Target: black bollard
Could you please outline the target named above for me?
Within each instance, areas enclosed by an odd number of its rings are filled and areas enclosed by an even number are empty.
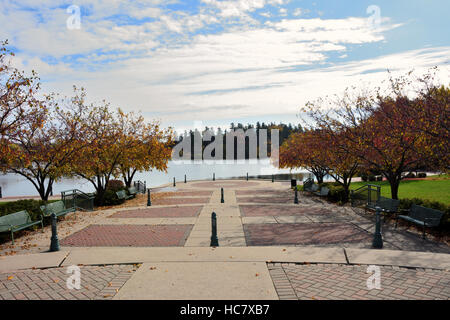
[[[173,187],[177,186],[176,185],[176,181],[174,176],[173,181]]]
[[[373,241],[373,245],[372,243],[373,248],[381,249],[383,247],[383,243],[381,231],[381,209],[380,207],[376,207],[376,223],[374,236]]]
[[[294,204],[298,204],[299,203],[298,198],[298,192],[296,187],[295,192]]]
[[[52,224],[52,232],[50,248],[50,252],[58,251],[60,250],[58,237],[57,234],[57,218],[55,213],[53,213],[51,214]]]
[[[211,217],[212,229],[211,241],[210,246],[213,247],[217,247],[219,246],[217,234],[217,219],[216,214],[217,213],[213,212]]]
[[[247,180],[248,181],[249,180],[248,173],[247,171],[246,181]]]
[[[2,188],[0,185],[0,200],[2,197]]]
[[[151,202],[150,187],[148,190],[147,205],[147,206],[151,206],[152,205]]]
[[[186,177],[186,173],[184,176],[184,183],[187,183]]]
[[[274,175],[272,173],[272,184],[274,181]]]
[[[224,203],[224,191],[222,187],[221,190],[221,203]]]
[[[143,192],[145,195],[145,190],[147,189],[146,186],[146,181],[144,181],[144,188]]]
[[[213,181],[215,181],[215,173],[213,173]]]

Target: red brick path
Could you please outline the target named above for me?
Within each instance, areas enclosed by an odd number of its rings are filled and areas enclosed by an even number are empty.
[[[192,185],[196,187],[205,188],[222,188],[220,187],[227,188],[233,188],[250,187],[254,186],[255,187],[259,185],[260,184],[256,182],[246,181],[235,181],[237,182],[231,181],[213,181],[209,182],[201,182],[193,183]]]
[[[167,194],[167,196],[172,197],[176,197],[181,196],[185,197],[186,196],[212,196],[213,191],[182,191],[180,192],[172,192]]]
[[[268,197],[270,196],[264,197],[236,197],[238,203],[290,203],[294,204],[294,196],[292,195],[293,196],[277,197]]]
[[[247,246],[278,245],[303,245],[322,244],[345,243],[371,241],[372,237],[366,231],[362,230],[351,224],[347,223],[290,223],[286,224],[244,224],[244,230]]]
[[[169,217],[194,217],[198,216],[203,206],[184,206],[182,207],[178,207],[152,208],[121,211],[114,214],[109,218],[146,218]]]
[[[160,199],[152,200],[152,205],[169,205],[190,204],[204,204],[208,203],[210,198],[206,198],[164,198]]]
[[[138,266],[128,265],[110,265],[108,266],[80,266],[80,289],[67,289],[66,280],[72,275],[68,273],[66,268],[57,268],[26,270],[0,274],[0,300],[69,300],[112,299],[117,292],[133,274]]]
[[[269,263],[268,268],[280,299],[288,300],[320,300],[324,299],[343,300],[370,300],[425,299],[450,299],[450,271],[438,270],[380,266],[380,289],[368,289],[366,281],[373,274],[373,270],[367,273],[367,265],[318,264]]]
[[[159,247],[170,246],[183,246],[192,228],[192,225],[90,225],[84,229],[73,234],[63,239],[60,243],[63,246],[77,246],[81,247],[102,246],[132,246],[136,247],[151,246]]]
[[[294,193],[291,191],[285,191],[261,189],[255,189],[253,190],[236,190],[235,192],[236,196],[242,196],[261,195],[267,195],[282,196],[291,195]]]
[[[261,206],[259,205],[241,205],[239,206],[242,216],[285,216],[306,215],[304,214],[313,215],[331,215],[334,213],[331,211],[320,207],[294,206],[268,205]]]

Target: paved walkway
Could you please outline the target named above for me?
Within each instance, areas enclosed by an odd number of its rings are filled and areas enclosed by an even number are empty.
[[[449,299],[450,250],[448,246],[420,238],[420,232],[407,231],[401,227],[395,231],[388,222],[383,228],[384,248],[378,251],[371,248],[374,226],[373,217],[365,215],[359,209],[335,205],[314,197],[300,195],[298,204],[294,204],[294,195],[285,182],[219,180],[184,183],[177,183],[177,187],[159,188],[164,197],[158,197],[155,190],[152,194],[152,206],[147,208],[145,196],[132,207],[107,209],[93,213],[76,213],[57,223],[62,251],[54,253],[39,253],[48,249],[51,228],[46,228],[44,233],[34,232],[18,239],[15,246],[8,245],[7,249],[17,253],[10,256],[0,256],[0,297],[4,299],[37,298],[95,299],[105,298],[126,299],[363,299],[369,298],[394,299]],[[92,289],[67,293],[64,284],[67,277],[66,268],[72,265],[80,265],[82,283]],[[369,276],[366,272],[368,265],[380,266],[382,289],[367,290],[366,281]],[[217,213],[219,248],[210,248],[211,212]],[[55,278],[59,284],[40,287],[39,282],[51,282],[50,278],[35,278],[42,273]],[[98,277],[100,282],[91,282],[102,272],[110,276]],[[220,187],[224,187],[224,203],[221,203]],[[35,280],[38,288],[32,285]]]

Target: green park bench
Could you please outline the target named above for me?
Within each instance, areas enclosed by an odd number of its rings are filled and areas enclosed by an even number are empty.
[[[40,206],[40,208],[43,214],[43,217],[50,217],[53,212],[57,216],[55,217],[64,216],[70,212],[74,212],[77,210],[74,208],[66,208],[64,202],[62,201],[57,201],[55,202],[49,203],[45,205]]]
[[[393,199],[388,198],[380,196],[378,200],[374,203],[368,203],[365,207],[365,212],[367,209],[372,210],[376,210],[376,206],[381,208],[383,213],[397,213],[400,202],[399,200]],[[384,217],[384,221],[386,217],[386,215],[385,214]]]
[[[133,198],[133,196],[131,195],[127,195],[125,190],[119,190],[121,191],[117,191],[116,194],[118,198],[118,199],[123,200],[127,200]]]
[[[318,191],[319,190],[319,186],[320,185],[312,183],[314,184],[310,185],[306,185],[308,186],[304,187],[304,191],[311,192],[309,193],[314,193]]]
[[[137,188],[133,186],[133,187],[128,188],[128,190],[129,196],[130,194],[133,198],[137,195],[138,191]]]
[[[423,227],[423,232],[422,237],[425,238],[425,227],[435,227],[439,226],[442,217],[444,213],[441,211],[429,208],[428,208],[413,204],[409,210],[405,209],[400,211],[409,213],[406,215],[398,215],[397,213],[396,219],[395,228],[397,228],[398,219],[406,220],[407,221],[419,225]]]
[[[321,197],[325,197],[328,196],[329,190],[330,192],[329,188],[325,187],[323,187],[318,191],[314,192],[314,194]]]
[[[0,217],[0,233],[7,232],[11,233],[12,244],[14,244],[14,239],[13,234],[14,232],[22,230],[40,223],[43,231],[43,220],[33,221],[32,220],[28,212],[25,210],[18,212],[14,213],[3,216]]]

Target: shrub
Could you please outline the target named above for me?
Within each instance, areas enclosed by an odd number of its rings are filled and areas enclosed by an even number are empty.
[[[363,181],[367,181],[368,177],[366,174],[362,174],[361,176],[361,180]]]
[[[376,181],[382,181],[383,179],[383,177],[381,176],[377,176],[376,179]]]
[[[419,173],[417,175],[418,178],[426,178],[427,176],[427,174],[423,172]]]
[[[41,213],[40,206],[48,203],[58,201],[56,200],[52,200],[47,202],[40,200],[28,199],[26,200],[21,200],[9,202],[0,203],[0,216],[2,216],[13,213],[25,210],[29,213],[33,221],[40,220],[42,212]]]
[[[321,188],[325,186],[330,189],[327,199],[333,202],[335,202],[344,203],[348,201],[348,198],[345,192],[345,189],[339,183],[335,182],[332,183],[330,182],[326,183],[319,184]]]
[[[408,209],[414,204],[433,209],[439,210],[444,212],[444,214],[441,221],[441,227],[444,229],[449,230],[450,228],[450,206],[447,205],[437,201],[423,200],[425,199],[415,198],[408,199],[404,198],[406,199],[400,199],[399,209]]]
[[[110,180],[107,185],[106,189],[112,190],[115,191],[119,191],[125,189],[125,185],[124,185],[123,181],[119,180]]]
[[[376,181],[375,175],[369,175],[368,177],[368,181]]]

